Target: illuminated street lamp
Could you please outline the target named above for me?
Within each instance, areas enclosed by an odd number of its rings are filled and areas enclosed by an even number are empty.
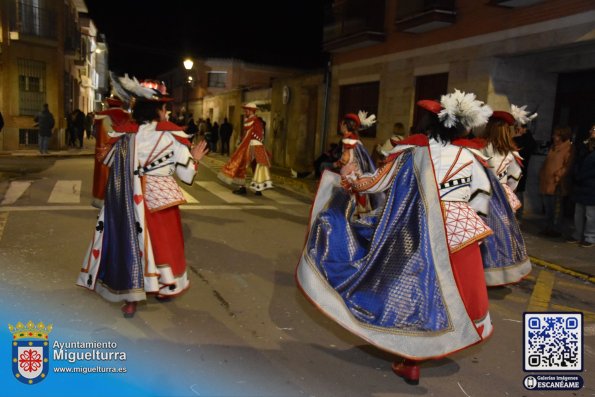
[[[190,76],[190,71],[193,67],[194,62],[190,58],[186,58],[183,62],[184,67],[187,71],[186,75],[185,90],[185,94],[186,112],[184,120],[185,120],[185,124],[189,122],[189,94],[190,88],[192,81],[192,76]]]
[[[184,60],[183,63],[186,70],[189,71],[192,69],[193,65],[193,61],[190,59],[188,58]]]

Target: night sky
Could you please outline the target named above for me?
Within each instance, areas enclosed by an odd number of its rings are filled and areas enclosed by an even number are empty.
[[[321,53],[323,6],[328,0],[229,1],[179,0],[86,0],[90,15],[101,33],[105,34],[108,41],[110,69],[118,73],[129,73],[140,78],[149,78],[175,67],[180,67],[184,56],[204,57],[237,58],[250,62],[312,69],[324,64]]]

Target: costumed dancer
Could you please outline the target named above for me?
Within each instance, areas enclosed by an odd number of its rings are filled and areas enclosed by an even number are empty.
[[[219,179],[228,184],[236,184],[241,186],[232,193],[243,195],[247,194],[246,183],[246,170],[248,166],[252,165],[253,176],[249,187],[257,196],[261,196],[263,191],[273,187],[270,171],[270,156],[264,145],[264,127],[260,118],[256,116],[257,106],[253,101],[242,106],[245,118],[243,128],[244,135],[240,144],[227,163],[226,163],[218,174]]]
[[[164,300],[182,293],[189,287],[179,206],[186,201],[174,177],[174,173],[185,183],[192,184],[199,161],[206,153],[206,143],[202,142],[190,150],[188,137],[179,126],[166,121],[166,103],[172,99],[167,96],[164,85],[159,85],[159,89],[149,88],[155,86],[154,82],[142,85],[134,78],[112,76],[112,83],[120,97],[124,100],[133,103],[132,121],[116,127],[121,136],[104,158],[104,164],[110,167],[104,205],[99,213],[93,237],[76,284],[95,291],[111,303],[125,301],[122,311],[125,317],[133,317],[138,302],[146,299],[146,294],[151,293]]]
[[[361,141],[358,132],[369,128],[376,123],[376,116],[372,114],[368,116],[367,112],[359,110],[358,114],[350,113],[344,115],[339,125],[342,138],[342,154],[339,160],[334,163],[332,167],[340,169],[340,174],[343,179],[352,180],[356,179],[365,173],[373,173],[376,169],[374,162],[368,153]],[[359,216],[368,213],[373,209],[378,207],[383,198],[383,194],[373,195],[369,195],[353,193],[356,205],[354,215]]]
[[[488,165],[492,170],[500,183],[505,190],[510,205],[515,212],[522,206],[514,192],[522,175],[522,160],[517,150],[518,150],[513,140],[513,131],[512,127],[516,121],[510,113],[503,111],[494,111],[487,124],[485,130],[485,137],[487,144],[482,150],[483,154],[488,157]]]
[[[114,125],[124,124],[130,120],[130,113],[123,109],[123,101],[113,95],[105,100],[110,108],[103,111],[96,113],[93,123],[93,128],[95,132],[96,143],[95,144],[95,153],[92,194],[93,198],[92,205],[97,208],[101,208],[104,202],[105,192],[109,171],[108,167],[104,165],[102,160],[110,150],[116,139],[110,138],[109,133],[113,132]]]
[[[393,371],[409,383],[418,384],[420,375],[419,361],[442,357],[485,340],[493,331],[488,308],[488,299],[478,243],[492,232],[475,211],[487,211],[490,186],[479,151],[465,147],[467,140],[457,140],[472,128],[485,124],[492,109],[475,99],[475,95],[457,92],[443,96],[440,102],[425,100],[417,103],[426,111],[415,131],[425,133],[414,135],[402,141],[390,152],[385,165],[372,174],[365,174],[352,183],[330,172],[324,172],[313,206],[306,244],[296,272],[298,285],[310,301],[329,317],[351,332],[377,347],[407,359],[400,363],[393,363]],[[328,211],[345,201],[342,187],[361,193],[386,192],[386,201],[371,232],[354,225],[340,210]]]
[[[492,196],[490,200],[488,213],[483,217],[487,224],[495,233],[486,238],[484,243],[480,246],[487,286],[500,286],[519,282],[531,272],[532,267],[526,251],[525,243],[518,222],[515,217],[515,211],[522,206],[514,192],[522,173],[521,160],[513,140],[513,126],[516,120],[510,113],[503,111],[494,111],[485,128],[485,136],[487,145],[482,148],[482,153],[489,157],[488,162],[489,169],[488,173],[492,186]]]

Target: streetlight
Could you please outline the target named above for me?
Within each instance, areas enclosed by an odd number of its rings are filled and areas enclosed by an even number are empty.
[[[189,94],[190,88],[192,81],[192,77],[189,73],[193,66],[194,62],[190,58],[186,58],[183,62],[184,68],[186,69],[187,73],[185,85],[185,96],[186,108],[185,123],[189,123]]]

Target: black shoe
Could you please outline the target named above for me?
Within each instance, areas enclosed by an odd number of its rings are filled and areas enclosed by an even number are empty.
[[[256,191],[255,194],[255,196],[262,196],[262,192],[260,191]]]
[[[579,246],[584,248],[588,248],[593,247],[594,243],[589,242],[585,241],[583,241],[579,243]]]
[[[233,194],[242,195],[246,195],[247,193],[247,192],[246,188],[242,186],[243,187],[241,187],[237,189],[232,192]]]

